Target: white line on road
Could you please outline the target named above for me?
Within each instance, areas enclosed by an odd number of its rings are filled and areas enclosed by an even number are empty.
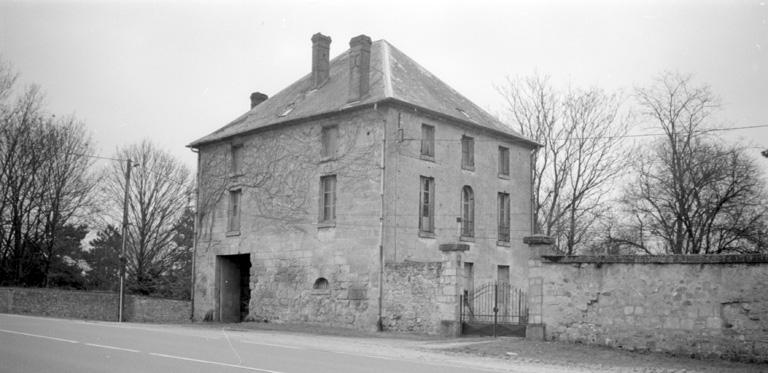
[[[0,332],[2,332],[21,335],[33,337],[41,338],[58,341],[62,342],[73,343],[79,343],[78,341],[60,338],[53,337],[34,334],[15,331],[10,330],[0,329]]]
[[[224,363],[220,362],[210,361],[197,359],[157,353],[149,353],[149,355],[160,357],[182,360],[195,362],[214,365],[229,367],[247,370],[260,372],[271,373],[281,373],[281,372],[257,368],[235,364]]]
[[[267,343],[249,340],[240,340],[240,342],[250,344],[268,346],[282,348],[299,350],[303,350],[304,348],[293,346],[278,344]]]
[[[139,353],[141,351],[132,349],[127,348],[123,348],[114,346],[104,345],[89,343],[83,343],[86,345],[94,347],[117,350],[129,352]]]

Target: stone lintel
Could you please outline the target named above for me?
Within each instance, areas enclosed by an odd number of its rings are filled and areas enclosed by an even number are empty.
[[[451,243],[447,244],[440,244],[439,246],[439,250],[443,252],[462,252],[467,251],[471,248],[468,244],[458,243]]]

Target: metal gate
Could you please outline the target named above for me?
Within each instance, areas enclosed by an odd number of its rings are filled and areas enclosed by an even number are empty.
[[[466,291],[460,298],[461,305],[460,310],[460,319],[463,335],[525,336],[525,327],[528,321],[528,310],[526,294],[522,290],[512,287],[509,283],[499,282],[490,282],[481,285],[470,291]]]

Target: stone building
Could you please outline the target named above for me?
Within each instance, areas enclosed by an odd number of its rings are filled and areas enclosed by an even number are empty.
[[[227,125],[188,145],[198,153],[198,217],[195,262],[194,318],[237,322],[249,317],[269,320],[304,321],[371,329],[380,322],[385,328],[436,332],[438,321],[458,308],[458,296],[446,282],[465,289],[483,281],[496,280],[526,287],[529,250],[521,238],[531,233],[530,159],[535,144],[485,112],[384,40],[374,41],[364,34],[350,39],[350,48],[330,61],[329,56],[331,38],[318,33],[312,37],[311,72],[270,98],[261,93],[251,94],[251,109]],[[463,250],[450,260],[440,245]],[[445,302],[442,315],[431,302]],[[456,275],[445,280],[447,272]]]

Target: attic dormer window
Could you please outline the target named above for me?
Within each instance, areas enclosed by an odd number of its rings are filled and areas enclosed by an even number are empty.
[[[463,109],[459,108],[456,108],[457,112],[458,111],[466,117],[466,118],[471,119],[471,118],[468,113],[466,113]]]
[[[286,107],[282,113],[277,116],[282,117],[284,117],[291,113],[294,109],[295,108],[295,104],[293,102]]]

